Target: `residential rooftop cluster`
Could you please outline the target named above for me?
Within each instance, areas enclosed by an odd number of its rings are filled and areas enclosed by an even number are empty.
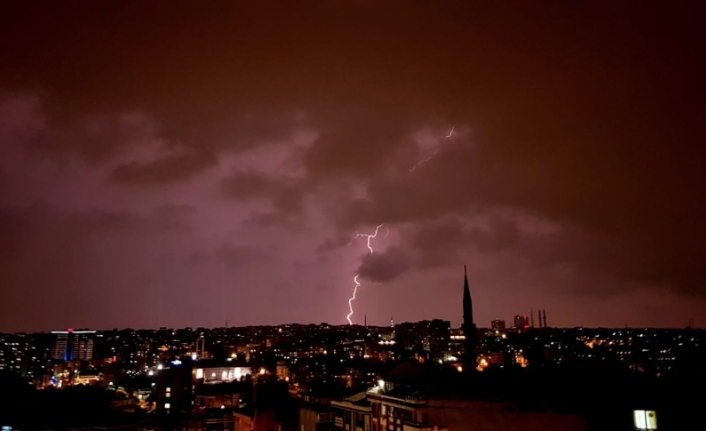
[[[687,389],[705,382],[706,332],[689,328],[681,330],[622,328],[553,328],[546,326],[546,312],[540,314],[540,327],[519,314],[511,327],[496,319],[486,328],[477,328],[472,319],[472,304],[467,282],[464,286],[464,323],[459,329],[442,319],[395,324],[391,318],[389,326],[306,324],[267,326],[96,331],[72,328],[45,333],[0,335],[0,367],[5,399],[0,414],[12,429],[83,429],[93,426],[116,426],[133,429],[294,430],[456,430],[474,422],[497,430],[514,429],[522,430],[655,429],[658,414],[662,430],[684,421],[688,396],[676,408],[674,404]],[[46,414],[33,414],[46,406]],[[90,406],[90,414],[79,406]]]

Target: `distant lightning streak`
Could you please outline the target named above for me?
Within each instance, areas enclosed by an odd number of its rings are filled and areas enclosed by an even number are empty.
[[[351,326],[353,323],[351,317],[354,315],[353,302],[356,298],[357,291],[361,284],[358,280],[360,274],[356,274],[353,280],[355,285],[351,296],[348,301],[350,313],[345,317]],[[350,245],[356,238],[365,237],[367,240],[366,244],[371,256],[374,251],[371,243],[372,239],[376,238],[380,228],[384,226],[384,223],[377,226],[373,234],[366,234],[356,233],[349,243]],[[443,141],[430,156],[414,165],[410,170],[410,172],[415,170],[416,168],[429,161],[439,152],[442,146]],[[455,124],[448,134],[444,138],[444,140],[451,138],[454,134]],[[383,239],[387,238],[390,232],[389,228],[385,225],[386,231]]]
[[[354,287],[352,296],[348,301],[350,312],[346,317],[350,325],[352,325],[352,322],[351,317],[354,313],[352,303],[356,298],[357,289],[360,287],[360,283],[358,281],[359,274],[357,274],[354,278],[355,287]]]
[[[442,146],[443,145],[439,144],[436,149],[430,156],[414,165],[410,170],[410,172],[414,171],[416,168],[429,161],[439,152]],[[444,140],[448,139],[452,137],[455,129],[455,125],[454,125],[449,133],[449,134],[444,137]]]
[[[379,230],[384,224],[384,223],[377,226],[373,234],[364,234],[356,233],[356,235],[352,238],[351,242],[357,238],[360,237],[367,237],[367,246],[369,250],[371,255],[373,254],[373,249],[371,245],[371,239],[375,238],[377,235]]]
[[[352,297],[348,301],[350,313],[345,317],[352,326],[352,322],[351,318],[354,313],[352,302],[356,299],[356,295],[357,291],[361,284],[358,280],[359,274],[357,274],[353,280],[355,284],[353,291]],[[367,237],[367,246],[371,256],[374,251],[372,247],[371,240],[376,237],[378,233],[380,228],[384,225],[384,223],[377,226],[373,234],[363,234],[357,233],[351,240],[351,242],[357,238],[362,237]],[[389,228],[387,232],[389,235]],[[387,237],[387,234],[384,236]]]

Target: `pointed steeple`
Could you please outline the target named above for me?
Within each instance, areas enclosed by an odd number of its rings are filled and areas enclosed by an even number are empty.
[[[464,281],[463,304],[463,322],[464,326],[473,325],[473,318],[472,301],[467,276],[467,269],[465,264],[464,266]]]
[[[476,328],[473,322],[473,316],[472,301],[467,276],[467,269],[464,264],[464,281],[463,304],[463,320],[462,329],[465,336],[464,357],[463,355],[464,368],[472,369],[475,368],[476,357],[475,352],[475,334]]]

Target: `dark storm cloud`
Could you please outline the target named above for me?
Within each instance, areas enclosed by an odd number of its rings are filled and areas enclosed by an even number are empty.
[[[632,274],[635,266],[660,269],[662,279],[684,292],[706,292],[699,288],[703,280],[697,262],[706,257],[706,237],[699,220],[706,215],[700,202],[702,194],[693,162],[676,162],[687,153],[692,157],[699,157],[692,147],[677,149],[665,143],[652,142],[650,147],[630,154],[619,150],[612,153],[587,141],[578,145],[579,138],[566,135],[566,143],[550,149],[533,151],[531,158],[516,160],[512,155],[499,159],[492,148],[450,147],[413,175],[401,178],[397,176],[379,178],[368,184],[368,197],[356,200],[340,210],[339,220],[344,231],[359,223],[387,223],[434,220],[448,213],[468,212],[480,208],[505,207],[527,212],[558,223],[577,227],[614,243],[609,249],[620,250],[623,254],[618,261],[631,262],[622,272]],[[518,130],[514,140],[521,146],[523,141],[522,130]]]
[[[28,97],[17,109],[0,115],[16,125],[37,158],[37,147],[55,157],[78,152],[96,165],[145,146],[144,141],[163,140],[168,146],[160,157],[124,162],[111,174],[114,182],[135,187],[186,180],[217,165],[223,155],[285,140],[300,125],[317,131],[320,137],[301,154],[306,177],[301,184],[251,171],[234,175],[220,185],[226,196],[237,201],[263,201],[275,210],[258,208],[245,226],[277,226],[312,202],[325,208],[338,230],[318,251],[328,251],[344,245],[358,227],[421,225],[401,238],[411,247],[365,258],[362,268],[369,277],[390,280],[414,264],[441,265],[468,246],[489,255],[513,251],[548,267],[567,264],[598,274],[612,274],[627,282],[670,285],[679,293],[706,294],[706,240],[704,194],[704,61],[704,3],[601,5],[587,2],[505,5],[450,1],[442,3],[369,4],[304,2],[288,8],[279,3],[214,2],[207,6],[186,2],[98,2],[71,7],[53,2],[4,4],[0,19],[0,92]],[[483,228],[464,226],[464,217],[499,209],[548,221],[558,228],[560,233],[531,235],[515,228],[509,219]],[[440,142],[454,123],[458,131],[430,161],[412,173],[407,169],[430,153],[416,149],[410,136],[421,128],[439,129]],[[341,187],[348,180],[366,192],[329,198],[321,189]],[[40,245],[29,230],[13,242],[29,250]],[[445,238],[449,248],[437,248],[435,238]]]
[[[156,207],[147,215],[136,214],[125,211],[121,212],[99,210],[65,214],[58,213],[60,223],[64,223],[73,231],[84,232],[90,234],[109,234],[116,233],[132,235],[136,235],[185,232],[191,228],[189,219],[196,213],[196,209],[188,205],[175,205],[169,204]]]
[[[166,236],[172,237],[189,229],[188,218],[193,212],[193,208],[177,206],[165,206],[157,208],[150,214],[143,215],[127,212],[96,211],[66,212],[47,205],[37,205],[27,208],[0,208],[0,285],[7,287],[0,290],[1,326],[12,326],[13,319],[19,318],[16,310],[22,310],[34,319],[40,319],[43,313],[52,316],[52,322],[67,318],[51,314],[53,307],[71,308],[76,306],[81,310],[73,316],[81,320],[96,307],[87,302],[91,292],[100,291],[100,287],[89,281],[90,265],[102,265],[127,271],[132,267],[125,262],[140,254],[134,250],[148,248],[151,243]],[[111,260],[99,262],[97,249],[102,256],[109,255]]]
[[[41,237],[41,233],[47,230],[54,231],[65,231],[79,239],[90,235],[121,234],[142,235],[146,233],[158,233],[184,231],[189,229],[189,218],[197,211],[194,207],[187,205],[164,205],[154,208],[149,214],[145,215],[124,211],[119,212],[115,211],[99,210],[76,212],[66,212],[49,205],[38,204],[25,208],[0,208],[0,215],[4,222],[0,224],[4,235],[10,238],[15,237],[19,238],[30,235]]]
[[[211,153],[205,152],[188,151],[184,154],[165,156],[153,161],[147,162],[134,162],[118,166],[112,173],[112,180],[119,184],[130,185],[143,185],[171,183],[177,181],[186,180],[207,168],[215,165],[217,161],[215,156]]]
[[[335,290],[335,286],[331,284],[323,283],[319,283],[314,286],[314,290],[315,292],[324,293],[329,293],[334,291]]]
[[[56,119],[51,116],[47,109],[47,100],[33,93],[18,95],[6,93],[0,95],[0,127],[5,137],[4,144],[21,142],[24,150],[28,152],[41,150],[60,160],[65,159],[69,153],[79,154],[92,162],[104,162],[112,157],[146,144],[157,137],[159,129],[155,123],[142,112],[112,112],[104,114],[88,113],[80,116]]]
[[[378,106],[376,111],[371,111],[369,106],[359,113],[353,109],[348,114],[351,118],[326,118],[321,121],[326,121],[320,136],[303,156],[304,164],[310,177],[324,181],[332,177],[365,177],[374,176],[389,169],[396,157],[403,149],[412,146],[408,136],[413,130],[415,119],[401,108]]]
[[[417,253],[419,257],[418,264],[423,267],[431,267],[457,264],[461,254],[472,246],[481,253],[494,253],[501,252],[516,246],[520,238],[520,233],[515,221],[504,216],[493,214],[488,217],[485,227],[471,227],[467,221],[458,216],[450,216],[417,226],[406,228],[401,233],[402,241],[410,251]]]
[[[27,315],[32,319],[39,319],[43,313],[50,313],[50,307],[70,307],[82,303],[71,297],[80,292],[79,286],[83,276],[83,259],[89,252],[89,235],[91,230],[75,230],[81,225],[58,216],[50,208],[38,206],[21,210],[1,209],[0,214],[0,283],[3,287],[0,291],[0,321],[3,326],[11,327],[14,319],[19,319],[22,314]],[[51,289],[46,290],[46,283],[51,283]],[[105,221],[92,224],[103,225]]]
[[[251,265],[276,262],[279,257],[275,249],[245,245],[239,245],[227,243],[219,246],[214,250],[203,250],[191,253],[191,255],[187,257],[186,262],[191,265],[203,265],[213,263],[224,266],[230,269],[240,269]]]
[[[4,199],[5,195],[7,192],[9,188],[8,182],[8,178],[7,174],[4,169],[0,168],[0,200]]]
[[[245,172],[238,172],[223,180],[222,185],[223,193],[228,197],[239,200],[264,199],[271,202],[277,211],[286,215],[298,213],[302,207],[302,201],[304,197],[303,186],[295,180],[273,178],[264,174],[254,171],[249,171]]]
[[[599,231],[591,231],[579,226],[565,225],[546,232],[521,231],[516,220],[503,216],[491,215],[480,228],[477,221],[454,216],[403,229],[400,234],[402,243],[407,251],[407,261],[412,255],[416,268],[446,266],[466,263],[467,256],[480,253],[500,262],[508,262],[511,255],[528,262],[536,269],[547,271],[569,269],[579,275],[570,284],[562,287],[568,292],[577,292],[595,296],[610,296],[624,293],[627,287],[637,288],[641,285],[665,286],[680,280],[683,275],[674,270],[680,267],[665,264],[664,256],[650,249],[636,249],[634,244]],[[689,284],[674,285],[683,292],[694,293],[687,290]],[[621,285],[623,290],[616,290]]]
[[[489,251],[508,248],[516,241],[519,233],[515,221],[498,215],[491,215],[485,228],[468,228],[459,216],[451,216],[430,224],[423,229],[418,229],[412,232],[407,240],[410,246],[420,249],[432,247],[453,249],[470,243],[474,244],[483,251]]]
[[[348,233],[341,231],[333,238],[328,238],[323,242],[316,247],[315,251],[318,253],[329,253],[337,250],[343,247],[351,244],[353,236],[348,230]]]
[[[488,254],[497,254],[516,247],[522,238],[515,222],[507,217],[493,214],[489,216],[482,227],[473,226],[465,219],[458,216],[450,216],[434,221],[406,227],[400,230],[401,246],[393,246],[382,252],[364,256],[358,270],[363,278],[382,283],[391,281],[401,276],[408,271],[447,266],[454,266],[464,262],[463,257],[471,249]],[[546,265],[557,263],[553,260]]]
[[[357,271],[362,278],[375,282],[385,283],[393,280],[408,270],[409,270],[413,263],[412,257],[403,249],[397,246],[392,246],[383,252],[365,256],[362,260],[362,262]]]
[[[270,263],[274,263],[278,257],[276,251],[272,249],[267,249],[251,246],[242,246],[231,244],[224,244],[216,250],[215,255],[218,261],[226,265],[231,268],[236,269],[246,267],[253,264]]]

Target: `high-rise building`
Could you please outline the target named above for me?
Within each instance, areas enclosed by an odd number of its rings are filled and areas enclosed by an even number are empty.
[[[190,358],[185,357],[179,360],[175,360],[164,366],[159,370],[155,387],[155,394],[157,411],[171,415],[179,415],[190,411],[193,407],[194,403],[193,394],[194,390],[193,367],[193,363]]]
[[[67,361],[89,361],[93,359],[93,348],[96,331],[82,330],[74,330],[70,328],[65,331],[52,331],[55,337],[52,352],[52,358]]]
[[[491,329],[494,331],[503,331],[506,329],[505,322],[504,320],[496,319],[491,322]]]
[[[464,281],[463,304],[463,323],[462,327],[465,337],[464,362],[468,363],[469,365],[474,366],[475,362],[475,337],[476,327],[473,321],[473,316],[472,301],[467,276],[467,270],[464,264]]]
[[[432,359],[438,359],[443,358],[448,354],[450,347],[450,323],[451,322],[439,319],[434,319],[429,323],[428,338],[428,350]]]
[[[525,329],[529,328],[530,324],[529,323],[529,319],[527,315],[516,315],[514,318],[514,327],[517,329]]]

